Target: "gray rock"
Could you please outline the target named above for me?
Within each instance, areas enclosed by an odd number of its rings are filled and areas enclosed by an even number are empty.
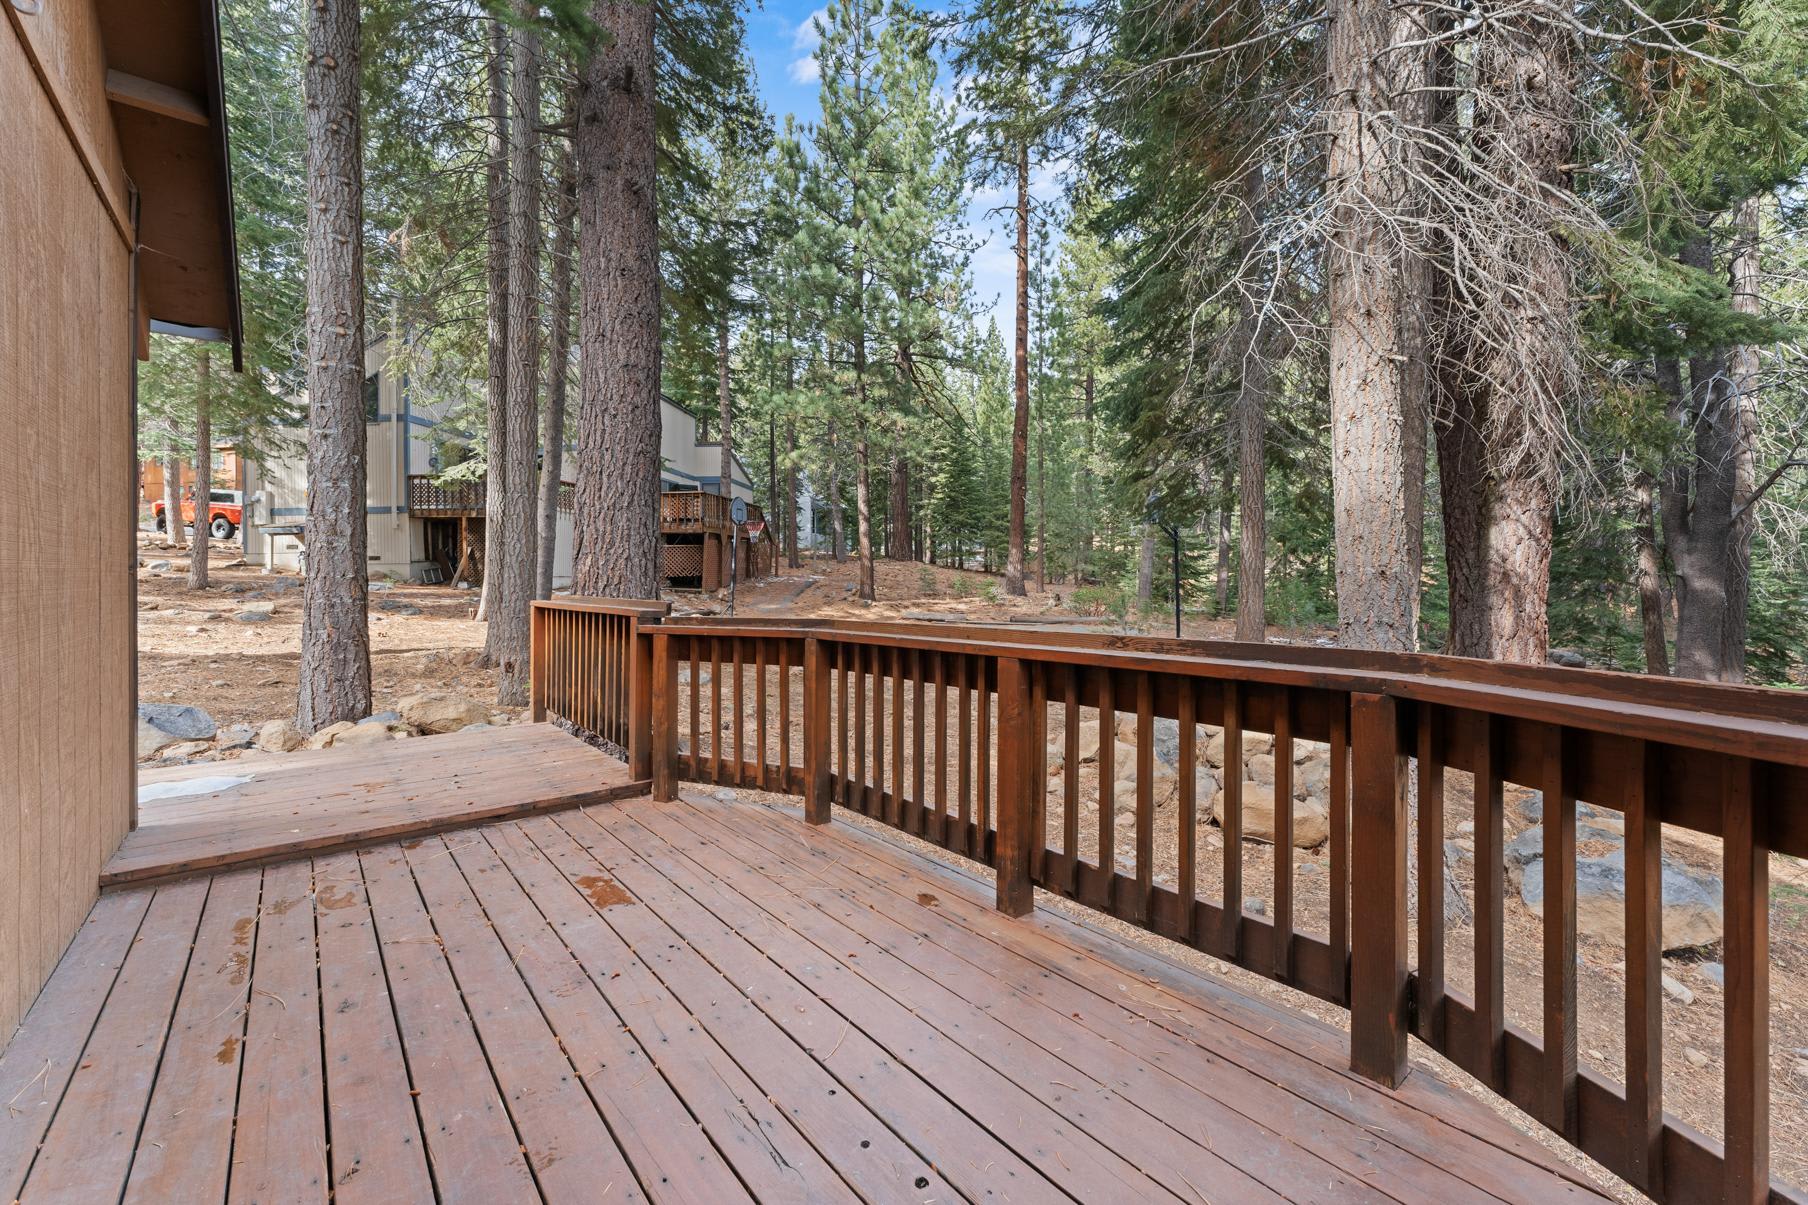
[[[1547,654],[1547,660],[1552,664],[1569,668],[1586,668],[1588,663],[1583,654],[1576,650],[1564,648],[1551,648]]]
[[[248,624],[256,624],[269,622],[272,617],[269,613],[245,611],[234,614],[232,618],[236,622]]]
[[[220,732],[217,743],[219,750],[240,750],[253,747],[258,730],[248,723],[235,724]]]
[[[1542,791],[1533,789],[1526,792],[1518,802],[1517,807],[1522,816],[1532,824],[1540,824],[1542,820]],[[1576,806],[1579,821],[1589,819],[1622,823],[1621,813],[1610,809],[1599,808],[1584,802],[1578,802]]]
[[[484,730],[489,729],[494,726],[486,721],[467,724],[457,730],[461,732]]]
[[[146,568],[153,571],[168,571],[171,567],[171,562],[167,560],[157,560],[147,563]]]
[[[402,718],[399,712],[391,710],[377,713],[355,722],[360,725],[379,724],[386,725],[400,723]]]
[[[1663,940],[1665,950],[1686,949],[1709,945],[1720,940],[1723,928],[1722,885],[1717,877],[1700,875],[1665,857],[1662,868]],[[1625,862],[1623,849],[1600,857],[1577,859],[1576,909],[1578,931],[1617,945],[1625,940]],[[1521,899],[1531,911],[1542,917],[1544,868],[1542,858],[1525,865],[1520,884]]]
[[[1246,897],[1243,902],[1243,909],[1245,913],[1257,916],[1263,916],[1267,915],[1266,901],[1259,897]]]
[[[240,609],[240,613],[247,613],[262,614],[267,616],[273,614],[276,608],[276,602],[269,600],[244,602]]]
[[[1724,986],[1724,965],[1717,961],[1708,961],[1699,965],[1698,970],[1703,977],[1720,986]]]
[[[374,581],[369,583],[369,590],[373,592],[383,592],[388,591],[393,588],[389,583]]]
[[[211,741],[218,731],[217,724],[209,714],[200,708],[186,705],[151,703],[139,703],[137,710],[137,755],[141,758],[149,756],[165,746],[180,741]]]
[[[400,616],[417,616],[423,613],[420,608],[395,600],[382,600],[377,604],[377,608],[385,613]]]
[[[1538,824],[1526,829],[1507,844],[1504,851],[1504,860],[1509,871],[1523,868],[1533,862],[1542,859],[1544,835],[1542,825]],[[1577,826],[1577,840],[1594,840],[1623,844],[1623,832],[1586,822],[1579,819]]]

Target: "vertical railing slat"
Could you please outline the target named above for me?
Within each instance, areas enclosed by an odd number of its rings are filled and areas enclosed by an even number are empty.
[[[1196,682],[1184,677],[1177,680],[1178,790],[1177,823],[1177,876],[1178,916],[1173,935],[1178,941],[1189,942],[1193,939],[1196,895],[1197,789],[1198,761],[1197,757]]]
[[[1770,1066],[1769,973],[1769,856],[1759,815],[1752,763],[1744,757],[1728,757],[1724,768],[1722,806],[1725,999],[1724,1015],[1725,1183],[1723,1198],[1729,1202],[1763,1202],[1769,1195],[1769,1070]]]
[[[1030,818],[1031,834],[1030,863],[1032,876],[1039,882],[1044,881],[1047,846],[1047,722],[1048,666],[1041,662],[1031,662],[1028,667],[1030,691],[1028,724],[1028,786],[1031,810]]]
[[[1136,853],[1135,889],[1131,902],[1130,919],[1139,924],[1148,923],[1153,881],[1154,792],[1154,746],[1153,683],[1150,675],[1145,672],[1136,675],[1136,707],[1137,711],[1135,831]]]
[[[1444,709],[1430,704],[1418,704],[1416,731],[1418,800],[1418,957],[1416,1007],[1417,1032],[1422,1040],[1440,1049],[1445,1048],[1445,968],[1444,771]]]
[[[1107,666],[1097,670],[1099,684],[1097,765],[1098,769],[1098,860],[1105,892],[1103,899],[1088,899],[1089,904],[1109,910],[1115,895],[1116,854],[1115,845],[1115,744],[1116,715],[1113,671]]]
[[[1502,726],[1491,713],[1474,716],[1474,758],[1473,777],[1475,848],[1475,1074],[1498,1092],[1505,1084],[1504,952],[1504,812],[1500,746]]]
[[[1388,1087],[1395,1087],[1406,1077],[1408,1034],[1407,999],[1407,799],[1397,700],[1391,696],[1364,692],[1350,696],[1352,769],[1353,861],[1363,870],[1353,890],[1350,1017],[1351,1069]]]
[[[1081,667],[1068,665],[1064,674],[1064,750],[1063,767],[1064,789],[1063,816],[1064,884],[1066,894],[1077,895],[1078,890],[1080,789],[1079,784],[1079,744],[1080,710],[1078,685]]]
[[[1293,776],[1292,692],[1281,686],[1275,702],[1274,795],[1273,938],[1273,975],[1284,982],[1292,979],[1294,867],[1293,844],[1294,819]]]
[[[1576,899],[1576,800],[1566,768],[1565,729],[1555,724],[1544,726],[1542,760],[1544,882],[1543,1065],[1541,1077],[1543,1121],[1553,1130],[1573,1140],[1577,1132]]]
[[[912,749],[910,762],[913,772],[911,821],[910,832],[922,836],[930,827],[925,815],[928,801],[925,791],[926,754],[924,746],[925,728],[925,678],[923,661],[927,654],[919,650],[911,650],[909,654],[912,686]]]
[[[1234,680],[1223,682],[1223,771],[1225,776],[1220,797],[1223,802],[1223,812],[1220,819],[1223,847],[1221,931],[1219,937],[1221,955],[1232,960],[1238,957],[1242,909],[1242,842],[1243,824],[1242,785],[1244,777],[1242,734],[1241,689]]]
[[[944,652],[929,653],[933,660],[935,709],[934,736],[934,810],[930,839],[944,846],[948,843],[947,752],[947,656]]]
[[[1349,967],[1350,821],[1349,790],[1349,696],[1342,694],[1332,694],[1330,711],[1330,764],[1329,787],[1330,855],[1330,897],[1328,903],[1329,940],[1332,970],[1331,991],[1333,1002],[1348,1004]]]
[[[1625,1024],[1627,1179],[1655,1199],[1663,1196],[1662,1087],[1661,892],[1662,841],[1654,747],[1640,740],[1627,767],[1630,776],[1625,819],[1626,911],[1625,936],[1626,973]]]

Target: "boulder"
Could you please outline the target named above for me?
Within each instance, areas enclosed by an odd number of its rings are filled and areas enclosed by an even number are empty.
[[[355,725],[349,721],[341,721],[318,730],[306,740],[305,747],[314,750],[330,748],[340,735],[353,729]]]
[[[391,710],[377,713],[356,721],[360,725],[391,725],[401,723],[402,718],[399,712]]]
[[[198,707],[171,704],[141,703],[137,709],[137,754],[139,758],[149,757],[162,748],[178,741],[211,741],[217,732],[217,725],[208,713]]]
[[[275,601],[245,601],[240,608],[240,614],[261,614],[267,616],[274,614],[276,607]]]
[[[1566,648],[1550,648],[1547,653],[1547,659],[1549,663],[1558,666],[1570,668],[1586,668],[1588,663],[1585,657],[1580,651]]]
[[[1276,831],[1275,803],[1272,785],[1245,780],[1242,784],[1242,830],[1244,838],[1274,844]],[[1323,844],[1329,837],[1329,810],[1320,800],[1295,800],[1292,839],[1295,848],[1312,848]],[[1219,791],[1214,795],[1211,805],[1212,814],[1222,826],[1225,813],[1225,792]]]
[[[289,719],[278,718],[266,721],[258,731],[256,738],[256,748],[269,752],[286,752],[299,749],[306,743],[306,739]]]
[[[184,759],[197,757],[214,751],[214,746],[210,741],[186,741],[167,746],[160,751],[161,757]]]
[[[332,740],[330,748],[341,748],[374,745],[386,743],[393,739],[393,735],[387,725],[357,723],[338,733]]]
[[[217,741],[218,747],[221,751],[246,749],[253,746],[258,731],[250,725],[239,723],[221,731]]]
[[[443,692],[427,692],[406,697],[399,702],[395,709],[404,721],[426,733],[447,733],[457,731],[471,724],[489,722],[490,714],[487,707],[471,699]]]
[[[232,615],[233,620],[240,623],[251,624],[265,623],[270,621],[272,617],[268,612],[242,611]]]
[[[1096,719],[1082,720],[1077,726],[1078,761],[1083,764],[1096,761],[1100,740],[1100,722]],[[1047,747],[1047,761],[1051,774],[1061,771],[1065,765],[1066,743],[1065,730],[1056,730]]]
[[[1246,779],[1272,787],[1275,783],[1276,763],[1273,753],[1255,755],[1246,759]]]
[[[1701,875],[1666,857],[1662,864],[1663,943],[1666,950],[1687,949],[1713,944],[1721,939],[1723,926],[1722,885],[1717,877]],[[1578,931],[1619,946],[1625,941],[1625,866],[1623,849],[1600,857],[1577,859],[1576,909]],[[1519,892],[1524,903],[1533,913],[1542,916],[1544,865],[1540,858],[1524,866]]]
[[[1244,732],[1241,738],[1241,751],[1246,765],[1249,758],[1262,754],[1272,754],[1275,740],[1271,734]],[[1220,728],[1208,728],[1201,754],[1210,765],[1219,766],[1224,765],[1224,731]]]
[[[1325,801],[1329,800],[1331,763],[1328,750],[1295,764],[1293,782],[1295,798]]]

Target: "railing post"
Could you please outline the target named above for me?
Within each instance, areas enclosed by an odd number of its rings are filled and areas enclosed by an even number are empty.
[[[832,815],[829,744],[830,737],[829,704],[832,688],[829,662],[819,638],[806,636],[804,643],[802,739],[805,783],[804,816],[807,823],[817,825],[829,823]]]
[[[637,617],[630,621],[628,632],[628,750],[631,776],[637,781],[651,775],[653,726],[659,721],[652,704],[653,681],[652,641],[649,631]]]
[[[649,693],[645,710],[636,712],[633,731],[649,730],[652,793],[655,800],[669,801],[675,798],[676,774],[676,731],[677,665],[671,654],[671,636],[656,630],[651,634]]]
[[[536,603],[530,606],[530,718],[532,722],[544,722],[547,716],[547,638],[546,633],[547,611]]]
[[[1031,704],[1025,664],[1019,658],[1003,657],[997,658],[998,739],[996,806],[997,826],[995,861],[998,909],[1010,916],[1023,916],[1033,909],[1033,889],[1030,871],[1032,826],[1030,778],[1032,767],[1030,720]],[[981,706],[986,705],[982,691]]]
[[[1397,700],[1390,696],[1359,693],[1351,695],[1352,797],[1352,896],[1350,996],[1352,1069],[1389,1087],[1397,1086],[1407,1075],[1408,993],[1407,858],[1408,809]]]

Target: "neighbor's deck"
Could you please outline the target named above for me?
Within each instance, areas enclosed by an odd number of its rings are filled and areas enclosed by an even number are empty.
[[[113,891],[104,895],[0,1063],[0,1200],[323,1200],[691,1200],[1385,1200],[1450,1202],[1592,1198],[1592,1190],[1480,1102],[1420,1072],[1394,1092],[1348,1072],[1345,1037],[1048,910],[1011,920],[994,911],[991,885],[846,824],[812,829],[784,809],[696,794],[668,804],[634,798]],[[215,857],[267,858],[261,839]]]

